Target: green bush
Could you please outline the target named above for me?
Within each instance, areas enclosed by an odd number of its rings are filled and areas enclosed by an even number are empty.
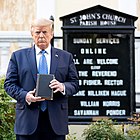
[[[93,123],[90,125],[89,126],[89,127],[85,129],[82,135],[84,138],[85,136],[85,140],[127,140],[127,139],[122,132],[117,129],[113,126],[112,120],[100,120],[98,121],[97,121]]]
[[[0,77],[0,140],[14,140],[15,138],[14,129],[15,113],[15,104],[16,103],[12,102],[12,98],[9,96],[7,94],[4,89],[4,82],[5,78],[4,77]]]
[[[131,125],[129,126],[129,130],[127,132],[128,140],[140,140],[140,124],[138,125],[134,124],[136,125]]]
[[[128,135],[128,140],[140,140],[140,113],[138,112],[134,112],[130,118],[127,119],[131,122],[133,122],[133,123],[128,125],[126,131],[127,137]]]
[[[76,133],[73,134],[68,134],[66,138],[66,140],[77,140],[76,135],[75,137]]]

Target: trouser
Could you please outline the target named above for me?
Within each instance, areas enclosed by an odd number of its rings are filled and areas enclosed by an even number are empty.
[[[37,130],[31,135],[16,135],[16,140],[65,140],[65,135],[59,135],[55,134],[52,128],[49,120],[48,111],[46,110],[47,111],[43,112],[40,111],[39,119],[38,124]]]

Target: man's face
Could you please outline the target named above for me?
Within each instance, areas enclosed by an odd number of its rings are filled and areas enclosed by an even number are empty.
[[[49,42],[50,44],[52,37],[53,39],[53,33],[50,26],[34,26],[36,27],[32,27],[32,33],[31,31],[32,37],[36,45],[41,49],[45,49],[49,46]]]

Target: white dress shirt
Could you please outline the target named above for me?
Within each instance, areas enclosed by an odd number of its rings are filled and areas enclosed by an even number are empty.
[[[46,52],[45,55],[48,67],[48,74],[50,74],[50,69],[51,55],[51,45],[49,45],[48,48],[45,49]],[[37,68],[39,68],[39,61],[42,54],[40,53],[41,51],[42,50],[35,45],[36,57],[37,64]]]

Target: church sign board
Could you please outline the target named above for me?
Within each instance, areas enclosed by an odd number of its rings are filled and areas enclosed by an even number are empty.
[[[134,30],[135,32],[134,21],[138,18],[133,16],[120,12],[104,7],[99,5],[68,15],[61,17],[60,20],[62,20],[63,24],[62,28],[63,32],[63,48],[73,54],[75,64],[78,72],[80,89],[77,94],[69,98],[69,121],[72,123],[80,123],[91,122],[94,117],[108,117],[113,119],[123,121],[128,119],[135,110],[135,79],[134,40]]]

